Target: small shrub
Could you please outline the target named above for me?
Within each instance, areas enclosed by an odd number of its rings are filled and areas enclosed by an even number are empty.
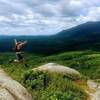
[[[32,92],[33,94],[33,98],[34,96],[35,100],[86,100],[86,95],[84,91],[84,90],[81,89],[81,87],[74,83],[73,79],[71,79],[69,75],[67,78],[67,76],[55,73],[44,72],[36,71],[29,71],[25,73],[24,72],[23,81],[23,82],[25,86],[33,91],[35,90],[35,94],[34,92]],[[77,81],[77,78],[76,79]]]

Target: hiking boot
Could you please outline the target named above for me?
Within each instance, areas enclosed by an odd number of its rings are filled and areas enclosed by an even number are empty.
[[[15,60],[11,59],[10,58],[9,63],[11,63]]]

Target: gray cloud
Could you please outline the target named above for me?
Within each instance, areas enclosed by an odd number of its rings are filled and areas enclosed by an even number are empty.
[[[66,29],[77,25],[88,21],[96,21],[100,20],[100,7],[99,0],[61,0],[1,0],[0,3],[0,33],[5,34],[10,34],[8,35],[15,34],[24,34],[28,35],[33,34],[31,35],[45,34],[43,35],[53,34],[58,32],[64,29]]]

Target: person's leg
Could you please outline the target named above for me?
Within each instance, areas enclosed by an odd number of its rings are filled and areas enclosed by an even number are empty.
[[[13,59],[9,59],[9,63],[15,62],[19,62],[18,58],[19,59],[17,52],[16,54],[16,59],[12,58]]]
[[[23,60],[23,58],[21,54],[19,53],[15,55],[17,56],[16,57],[19,62]]]
[[[17,52],[16,55],[16,59],[14,59],[14,58],[9,60],[9,63],[15,62],[19,62]]]
[[[24,62],[25,67],[27,67],[29,66],[25,63]]]
[[[15,60],[13,59],[11,59],[10,58],[9,63],[11,63]]]
[[[22,55],[21,54],[17,54],[18,61],[24,64],[25,67],[29,67],[28,66],[25,61]]]

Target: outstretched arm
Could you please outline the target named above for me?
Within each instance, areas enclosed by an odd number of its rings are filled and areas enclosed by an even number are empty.
[[[15,39],[14,38],[14,43],[17,44],[17,40]]]
[[[21,43],[20,46],[22,46],[28,42],[26,41],[25,41]]]

